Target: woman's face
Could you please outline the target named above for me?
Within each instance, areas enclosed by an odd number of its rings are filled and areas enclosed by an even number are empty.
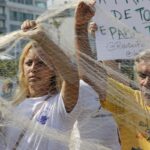
[[[43,87],[48,87],[50,84],[50,79],[54,74],[53,68],[52,67],[50,68],[40,59],[32,49],[30,49],[25,58],[23,65],[24,75],[25,79],[27,82],[29,86]]]

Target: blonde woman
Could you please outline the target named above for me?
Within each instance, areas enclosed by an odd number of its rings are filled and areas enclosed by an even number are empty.
[[[32,125],[30,121],[23,129],[17,127],[26,124],[26,122],[20,122],[23,123],[15,127],[7,127],[6,138],[7,143],[6,148],[8,150],[25,150],[29,149],[38,150],[68,150],[68,143],[66,142],[69,136],[74,123],[81,111],[81,101],[85,99],[93,99],[93,93],[86,92],[86,89],[79,86],[78,70],[71,62],[67,56],[63,52],[51,39],[49,39],[45,31],[42,27],[37,25],[35,21],[28,20],[23,23],[21,27],[24,32],[24,34],[35,40],[28,43],[24,49],[20,58],[19,65],[19,85],[15,100],[13,103],[15,106],[13,113],[21,115],[22,117],[26,117],[27,120],[32,120]],[[57,87],[57,78],[61,78],[61,86]],[[49,133],[51,138],[45,137],[45,134],[48,135],[47,131],[52,131]],[[40,126],[41,132],[39,132],[38,128]],[[57,132],[61,133],[57,137]],[[28,30],[34,28],[36,29],[30,30]],[[34,128],[29,128],[32,126]],[[55,135],[55,138],[52,137]]]

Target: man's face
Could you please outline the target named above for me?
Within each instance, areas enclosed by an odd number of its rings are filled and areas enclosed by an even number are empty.
[[[143,60],[138,63],[136,65],[137,77],[138,75],[137,79],[141,89],[141,91],[145,99],[150,100],[150,59],[149,61],[145,61]]]

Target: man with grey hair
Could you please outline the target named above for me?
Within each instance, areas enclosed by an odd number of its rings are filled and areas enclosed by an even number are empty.
[[[145,101],[146,105],[150,106],[150,49],[146,49],[148,50],[145,50],[138,54],[135,59],[135,70],[137,74],[137,80],[139,84],[140,88],[140,90]]]
[[[150,150],[150,114],[149,116],[150,111],[149,102],[150,98],[149,94],[150,84],[150,65],[149,67],[150,59],[148,57],[150,54],[149,50],[144,52],[143,52],[138,55],[135,60],[135,68],[138,76],[137,80],[140,86],[140,90],[135,90],[130,87],[126,83],[126,85],[122,82],[118,81],[119,77],[116,72],[116,79],[108,77],[108,87],[106,87],[107,91],[106,100],[101,101],[102,106],[113,113],[119,127],[121,138],[121,142],[122,150]],[[97,85],[97,83],[92,81],[98,81],[96,77],[100,76],[103,72],[97,64],[99,63],[92,60],[96,63],[93,65],[88,57],[84,57],[83,53],[92,57],[92,53],[88,39],[87,24],[80,25],[80,27],[78,22],[76,29],[76,36],[77,52],[79,53],[79,57],[81,57],[81,64],[79,61],[80,70],[83,80],[89,79],[87,83],[91,85],[98,92],[97,88],[101,87],[103,88],[102,84]],[[86,8],[80,15],[80,22],[83,23],[84,19],[90,19],[84,16],[88,13],[90,16],[92,13],[92,8],[90,13],[88,11],[89,7],[83,3],[79,8]],[[82,59],[92,66],[97,66],[96,71],[93,68],[94,73],[97,75],[94,79],[94,76],[88,74],[88,70],[82,63]]]

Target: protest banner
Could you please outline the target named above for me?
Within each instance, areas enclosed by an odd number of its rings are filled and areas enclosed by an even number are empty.
[[[94,17],[94,20],[98,26],[98,30],[96,33],[96,43],[98,58],[100,60],[104,60],[125,59],[132,59],[138,52],[143,50],[144,49],[149,47],[150,49],[150,0],[97,0],[96,5],[96,13]]]

